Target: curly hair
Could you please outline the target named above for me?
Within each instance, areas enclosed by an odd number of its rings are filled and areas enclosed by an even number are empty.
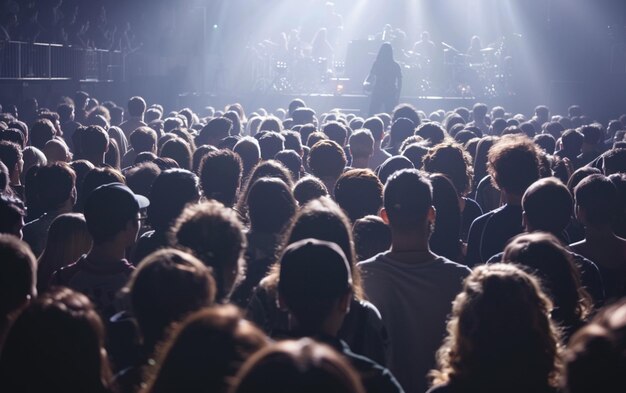
[[[491,176],[495,186],[500,190],[505,190],[510,193],[521,196],[530,185],[540,177],[540,152],[538,147],[527,136],[515,134],[516,135],[506,135],[502,137],[489,149],[487,170]]]
[[[536,278],[511,264],[492,264],[477,267],[464,283],[463,289],[453,303],[452,315],[447,326],[448,335],[437,354],[438,369],[430,372],[434,384],[458,384],[485,391],[490,391],[512,386],[521,387],[520,391],[539,391],[549,386],[557,386],[561,371],[561,356],[560,333],[549,317],[553,304],[542,291]]]
[[[473,175],[472,160],[468,152],[459,144],[452,142],[445,142],[434,146],[424,158],[424,169],[431,173],[441,173],[447,176],[452,182],[459,196],[464,196],[471,192]]]

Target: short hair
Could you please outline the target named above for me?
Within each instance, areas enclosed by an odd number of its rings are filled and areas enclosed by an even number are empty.
[[[339,144],[330,140],[320,140],[312,147],[308,157],[308,164],[311,171],[315,176],[322,178],[327,177],[338,178],[343,171],[347,163],[345,153]]]
[[[400,118],[406,118],[412,121],[414,125],[414,127],[418,127],[421,123],[419,115],[416,109],[410,104],[405,103],[399,105],[394,108],[392,115],[392,123],[394,123]]]
[[[191,169],[192,151],[190,145],[183,139],[179,137],[176,137],[171,139],[164,143],[160,151],[160,157],[165,158],[171,158],[175,160],[180,168],[189,170]]]
[[[0,318],[7,318],[10,314],[26,304],[28,298],[36,296],[36,259],[30,248],[26,243],[15,236],[10,234],[0,233],[0,259],[2,262],[0,265]]]
[[[421,226],[425,223],[428,212],[432,205],[432,186],[429,180],[420,174],[418,170],[414,169],[404,169],[393,174],[386,183],[384,190],[383,204],[391,227],[396,228],[401,231],[411,231],[419,230]]]
[[[82,131],[80,140],[82,153],[86,156],[104,154],[108,148],[110,139],[108,133],[101,127],[96,125],[87,127]]]
[[[534,143],[538,145],[545,153],[550,154],[554,154],[555,149],[556,145],[556,141],[554,137],[550,134],[539,134],[535,135],[533,139]]]
[[[369,169],[352,169],[343,173],[336,182],[334,192],[336,203],[344,210],[352,222],[367,215],[377,215],[383,204],[383,185],[375,174]]]
[[[527,137],[523,135],[507,135],[502,137],[491,146],[488,153],[488,172],[491,176],[494,184],[498,189],[507,191],[512,194],[522,196],[528,187],[539,178],[540,154],[535,144]]]
[[[130,278],[124,291],[128,293],[133,313],[136,319],[142,335],[149,346],[155,345],[157,341],[165,337],[167,327],[173,322],[180,321],[189,313],[211,305],[215,298],[215,283],[208,268],[199,260],[190,254],[169,248],[156,251],[143,259]]]
[[[328,137],[323,132],[319,131],[315,131],[315,132],[310,133],[305,144],[310,148],[314,145],[321,140],[328,140]]]
[[[261,157],[261,150],[258,141],[254,138],[249,136],[245,136],[238,141],[234,146],[233,151],[239,155],[241,159],[242,163],[243,171],[245,174],[249,173],[256,164],[260,161]]]
[[[322,130],[329,138],[329,139],[334,141],[341,146],[346,146],[346,140],[348,135],[348,131],[345,126],[341,123],[337,121],[331,121],[323,126]]]
[[[354,221],[353,230],[357,260],[362,261],[366,260],[382,252],[386,251],[390,248],[392,241],[390,228],[379,216],[373,215],[368,215]]]
[[[297,207],[297,203],[293,196],[292,192],[285,182],[277,178],[263,177],[256,180],[251,186],[247,197],[248,215],[250,222],[250,227],[252,231],[265,233],[282,234],[290,223],[296,212]]]
[[[298,202],[300,206],[302,206],[314,199],[325,196],[328,196],[328,191],[326,187],[322,181],[317,178],[313,176],[305,176],[296,182],[293,189],[293,193],[295,198]]]
[[[149,195],[151,187],[158,176],[161,172],[161,170],[154,162],[143,162],[132,167],[125,172],[126,183],[133,192],[137,194],[146,196]]]
[[[356,131],[350,136],[349,140],[350,152],[353,157],[369,157],[373,154],[374,148],[374,139],[370,130],[366,129],[361,129]]]
[[[37,171],[36,178],[37,193],[42,207],[46,212],[58,208],[71,197],[75,189],[76,175],[73,169],[67,163],[58,162],[45,167],[42,167]]]
[[[293,121],[293,125],[302,125],[315,122],[315,112],[313,109],[305,107],[299,107],[291,112],[292,117]]]
[[[130,98],[127,105],[128,109],[128,112],[130,116],[138,117],[143,115],[146,109],[146,103],[145,101],[142,97],[136,96]]]
[[[394,173],[402,169],[407,169],[414,168],[413,164],[407,157],[403,156],[393,156],[386,159],[379,167],[377,171],[377,174],[381,182],[385,184],[390,176]]]
[[[293,113],[296,109],[306,107],[306,106],[305,102],[301,99],[297,98],[291,101],[288,106],[288,115],[293,117]]]
[[[141,152],[148,151],[152,151],[156,147],[157,141],[157,134],[154,130],[149,127],[143,127],[143,126],[136,129],[130,134],[129,139],[131,145],[133,149],[137,154]]]
[[[391,126],[389,133],[389,146],[399,148],[404,140],[414,135],[416,126],[414,122],[407,118],[402,117],[395,120]]]
[[[237,154],[229,150],[218,150],[207,154],[202,160],[200,168],[200,182],[204,196],[207,198],[216,200],[227,206],[233,206],[236,200],[238,191],[241,184],[242,168],[242,164],[241,160]]]
[[[23,158],[22,151],[19,146],[15,143],[7,141],[0,141],[0,159],[6,166],[10,174],[15,170],[16,166]]]
[[[209,201],[197,205],[189,206],[183,210],[173,227],[170,236],[172,244],[190,252],[211,269],[217,285],[217,300],[227,299],[241,274],[241,262],[246,246],[246,239],[243,226],[239,220],[235,211],[216,201]]]
[[[429,172],[434,173],[441,173],[447,176],[451,181],[459,195],[466,195],[470,192],[472,187],[473,171],[471,161],[471,157],[461,145],[450,142],[435,145],[423,159],[424,169]]]
[[[357,374],[344,357],[327,345],[317,343],[311,339],[305,338],[298,341],[282,341],[258,352],[243,365],[239,372],[232,393],[258,393],[296,391],[302,393],[319,392],[319,387],[323,386],[326,393],[361,393],[365,391]]]
[[[423,159],[429,152],[428,148],[419,143],[411,143],[402,150],[401,155],[409,159],[413,165],[416,169],[421,169],[423,166]]]
[[[151,203],[147,210],[148,218],[148,222],[152,228],[158,231],[165,232],[169,229],[187,204],[197,202],[200,196],[198,177],[190,171],[182,169],[169,169],[160,173],[156,178],[150,190],[149,197]]]
[[[292,150],[301,155],[303,151],[302,143],[301,134],[295,131],[284,131],[280,134],[285,138],[284,150]]]
[[[100,168],[96,167],[89,170],[85,176],[81,188],[82,194],[79,194],[79,207],[85,202],[91,192],[100,186],[107,184],[116,182],[125,183],[125,178],[118,170],[108,167]]]
[[[293,179],[299,179],[302,169],[302,159],[299,154],[292,150],[283,150],[275,155],[275,160],[281,162],[290,172]]]
[[[474,120],[478,118],[483,118],[487,115],[488,109],[487,105],[483,103],[477,103],[472,107],[472,112]]]
[[[583,209],[585,213],[586,224],[594,226],[610,224],[616,211],[617,201],[617,190],[615,186],[608,177],[600,174],[594,174],[586,177],[580,181],[574,190],[575,202],[577,207]]]
[[[56,130],[54,126],[50,120],[46,119],[38,119],[32,124],[30,131],[30,141],[32,146],[36,147],[41,150],[44,148],[46,142],[54,138],[56,134]]]
[[[602,155],[603,159],[603,166],[604,174],[608,176],[615,173],[626,173],[626,148],[618,148],[616,149],[612,149],[608,151]]]
[[[279,133],[274,131],[270,131],[265,133],[261,136],[259,140],[259,144],[261,152],[261,159],[266,160],[273,159],[275,155],[284,149],[285,138]]]
[[[279,119],[274,116],[268,116],[263,119],[259,125],[258,131],[270,131],[277,132],[279,133],[283,131],[283,128],[281,123]]]
[[[580,132],[584,135],[584,143],[592,145],[596,145],[600,142],[603,136],[603,130],[599,124],[589,124],[591,125],[586,125],[580,128]]]
[[[581,150],[584,140],[584,135],[580,131],[573,129],[565,130],[561,138],[563,149],[566,150],[577,152]]]
[[[59,115],[60,121],[63,123],[70,121],[72,115],[74,111],[74,105],[66,103],[64,103],[57,106],[57,110],[56,110]]]
[[[540,230],[549,232],[558,235],[564,230],[571,220],[573,209],[573,199],[567,187],[556,178],[543,178],[535,182],[528,187],[522,198],[522,207],[529,225],[535,230]]]
[[[378,117],[374,116],[369,118],[363,123],[362,128],[367,129],[370,131],[375,141],[381,141],[384,133],[384,122]]]
[[[565,380],[566,390],[570,393],[585,393],[594,391],[612,393],[617,393],[621,391],[621,385],[623,381],[623,366],[626,361],[626,302],[626,298],[604,308],[596,315],[588,325],[582,328],[570,339],[565,357]]]
[[[19,145],[22,150],[25,146],[24,134],[20,130],[13,128],[9,128],[4,130],[0,131],[0,140],[8,141],[13,142]]]

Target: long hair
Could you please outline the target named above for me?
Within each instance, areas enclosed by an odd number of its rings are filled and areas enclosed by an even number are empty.
[[[91,247],[92,239],[88,231],[86,222],[83,214],[73,213],[68,213],[61,215],[54,219],[49,229],[45,248],[38,261],[37,276],[37,281],[38,291],[42,292],[46,290],[53,273],[57,270],[78,260],[80,256],[88,252]]]
[[[512,391],[542,391],[551,386],[557,386],[561,371],[560,333],[549,316],[553,306],[550,300],[543,292],[537,279],[512,264],[491,264],[477,267],[464,283],[463,289],[453,303],[452,315],[447,326],[448,335],[437,354],[438,369],[431,372],[434,385],[446,383],[461,385],[471,391]]]
[[[388,42],[384,42],[380,47],[376,58],[376,62],[380,64],[386,64],[393,63],[395,62],[393,53],[393,49],[392,45]]]

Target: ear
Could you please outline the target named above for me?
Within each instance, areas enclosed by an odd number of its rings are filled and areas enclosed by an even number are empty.
[[[350,306],[352,298],[352,292],[350,289],[349,291],[339,299],[338,306],[340,310],[343,314],[348,314],[350,310]]]
[[[382,208],[380,211],[379,215],[386,224],[389,225],[389,222],[388,215],[385,208]]]
[[[528,232],[530,231],[529,228],[528,222],[527,215],[525,211],[523,211],[522,214],[522,225],[524,229]]]
[[[427,218],[430,223],[434,223],[436,220],[436,209],[434,206],[430,206],[427,214]]]

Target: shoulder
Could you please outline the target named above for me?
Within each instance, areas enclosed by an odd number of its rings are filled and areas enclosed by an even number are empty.
[[[471,273],[471,269],[464,265],[453,261],[446,258],[442,256],[438,256],[437,260],[442,268],[452,272],[455,272],[463,276],[463,277],[468,275]]]
[[[384,257],[386,254],[386,252],[383,252],[372,257],[357,264],[358,267],[363,271],[373,269],[371,268],[375,269],[379,266],[383,265],[383,261]]]

